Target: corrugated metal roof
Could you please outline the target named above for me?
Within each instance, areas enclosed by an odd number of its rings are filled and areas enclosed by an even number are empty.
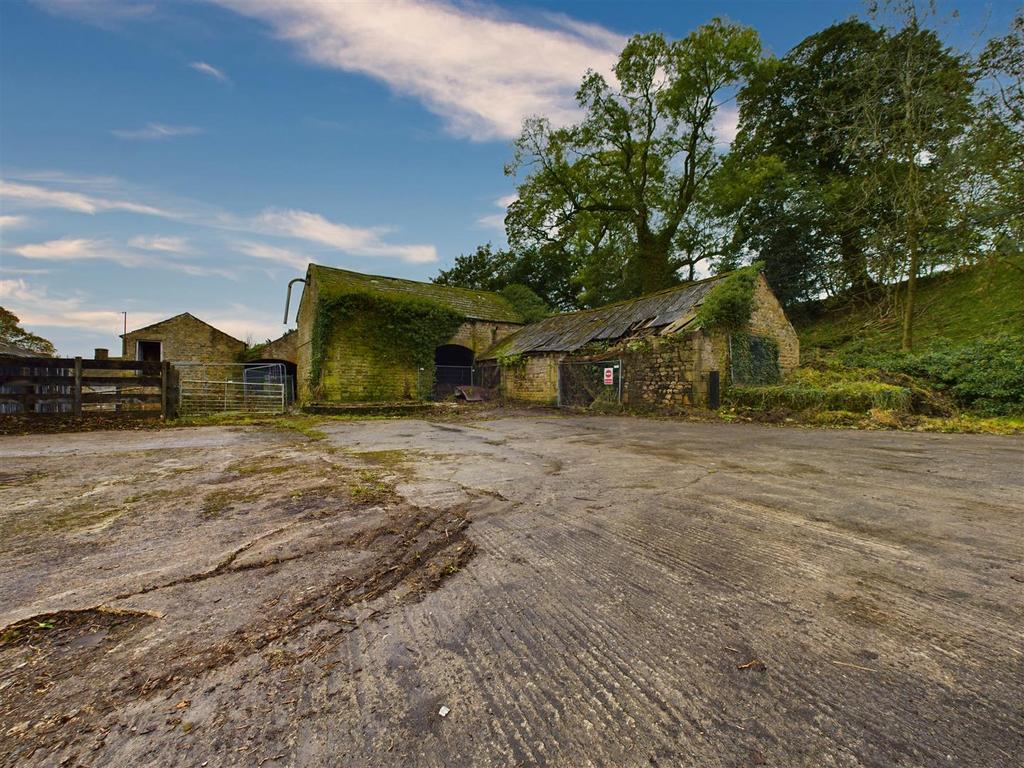
[[[502,355],[535,352],[571,352],[597,341],[614,341],[636,332],[667,327],[691,317],[710,289],[723,278],[717,277],[679,286],[635,299],[594,309],[556,315],[526,326],[479,356],[479,359],[490,359]]]
[[[466,318],[499,322],[522,323],[522,317],[504,297],[492,292],[425,283],[397,278],[372,275],[310,263],[309,272],[313,275],[322,295],[333,296],[355,293],[418,297],[431,300],[463,314]]]

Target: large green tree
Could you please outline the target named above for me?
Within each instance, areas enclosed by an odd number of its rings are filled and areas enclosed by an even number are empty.
[[[55,352],[55,348],[51,342],[21,327],[19,318],[12,312],[0,306],[0,341],[11,344],[36,353],[42,356],[52,356]]]
[[[521,177],[517,201],[511,205],[505,222],[511,250],[555,254],[574,269],[574,283],[583,305],[659,290],[678,282],[680,270],[708,257],[705,222],[698,215],[709,177],[719,162],[714,125],[720,105],[757,69],[761,53],[756,31],[716,19],[680,40],[669,41],[659,34],[637,35],[628,42],[614,68],[615,84],[596,72],[588,72],[576,97],[584,117],[575,125],[556,127],[543,117],[527,119],[506,172]]]
[[[935,31],[925,26],[913,0],[902,0],[888,7],[899,26],[885,32],[882,42],[872,54],[863,58],[851,74],[865,85],[860,98],[852,102],[849,117],[851,128],[845,142],[848,153],[870,157],[862,187],[865,204],[881,202],[889,213],[885,226],[878,227],[872,236],[877,271],[893,281],[904,278],[902,298],[902,349],[912,350],[917,280],[923,270],[957,261],[957,251],[964,246],[956,236],[957,202],[966,178],[962,149],[974,118],[974,85],[967,59],[944,44]]]
[[[863,99],[869,84],[852,75],[880,45],[883,34],[861,20],[850,20],[832,26],[806,38],[781,59],[767,62],[738,94],[739,120],[736,141],[713,185],[717,214],[733,218],[736,229],[734,248],[757,257],[765,264],[766,275],[783,302],[789,305],[827,291],[868,291],[875,283],[868,270],[866,232],[878,222],[879,210],[860,194],[866,166],[876,159],[868,152],[849,152],[849,105]]]

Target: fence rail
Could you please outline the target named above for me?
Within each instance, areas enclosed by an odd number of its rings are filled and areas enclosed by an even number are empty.
[[[0,356],[0,414],[61,414],[83,417],[92,415],[167,416],[174,399],[168,394],[173,385],[170,364],[160,362],[73,358],[44,358]]]

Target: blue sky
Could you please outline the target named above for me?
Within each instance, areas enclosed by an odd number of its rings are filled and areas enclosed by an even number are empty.
[[[263,339],[280,334],[285,284],[310,262],[424,280],[482,242],[504,243],[501,218],[515,184],[502,173],[522,117],[536,112],[564,121],[574,118],[572,94],[586,67],[607,70],[628,34],[656,30],[678,38],[717,14],[758,28],[767,51],[780,55],[806,35],[862,10],[860,2],[605,2],[461,3],[420,0],[349,2],[322,0],[36,0],[2,0],[0,18],[0,303],[20,316],[28,328],[53,340],[63,354],[88,354],[95,345],[117,349],[123,310],[132,329],[186,310],[241,338]],[[959,3],[960,19],[947,23],[946,36],[961,46],[1006,30],[1017,2]],[[729,138],[729,108],[719,118],[720,134]]]

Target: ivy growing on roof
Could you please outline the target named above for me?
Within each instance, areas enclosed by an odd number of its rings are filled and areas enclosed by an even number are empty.
[[[744,329],[749,325],[755,304],[754,293],[761,267],[759,261],[751,265],[734,271],[716,284],[704,298],[696,314],[696,322],[702,329],[709,330],[737,331]]]

